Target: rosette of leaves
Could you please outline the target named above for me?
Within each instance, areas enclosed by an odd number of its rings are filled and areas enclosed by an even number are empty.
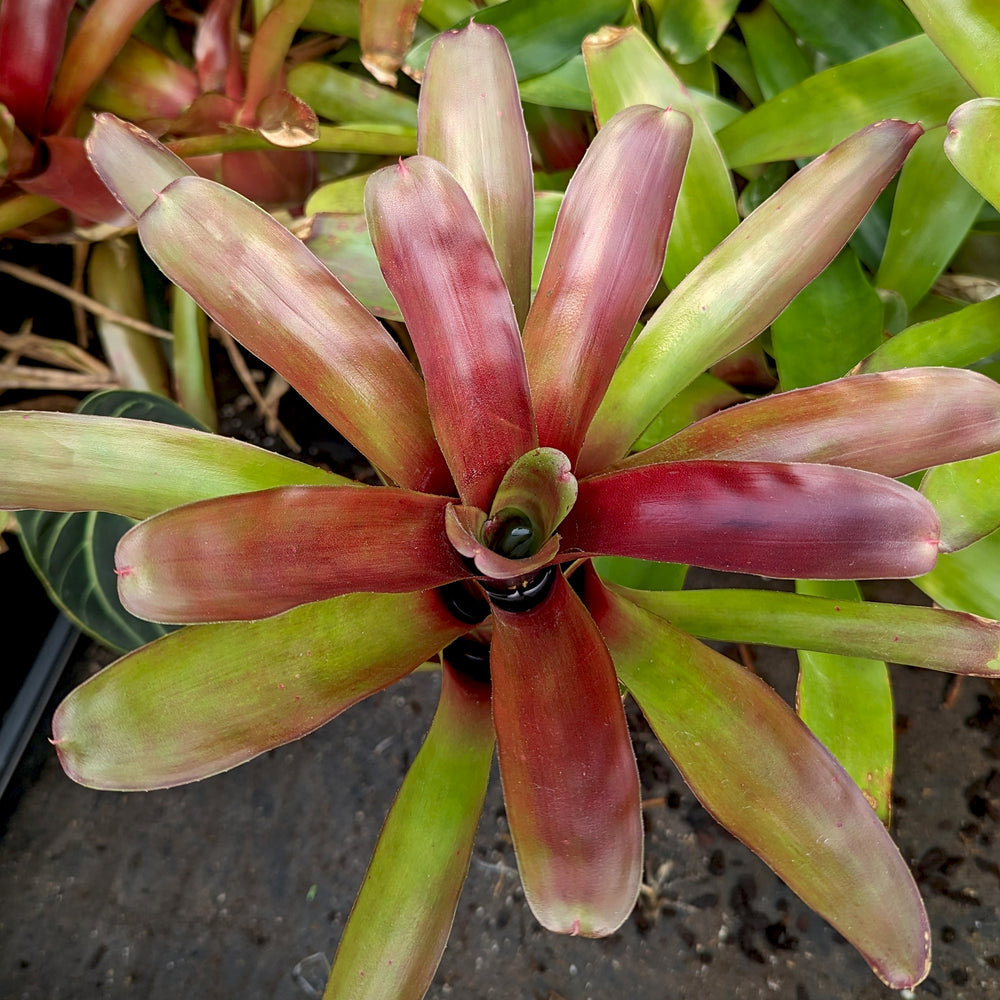
[[[6,508],[104,509],[143,520],[122,539],[115,558],[122,603],[141,618],[186,626],[124,657],[69,695],[54,717],[54,744],[69,775],[98,789],[153,789],[208,777],[300,736],[435,657],[443,667],[440,708],[389,815],[334,963],[326,997],[422,997],[445,945],[469,859],[496,741],[507,814],[526,897],[538,920],[555,932],[600,936],[617,929],[635,902],[643,866],[639,788],[619,684],[635,699],[702,803],[857,947],[886,984],[911,987],[929,971],[928,919],[907,866],[862,791],[784,702],[760,679],[676,627],[658,597],[603,582],[590,561],[597,555],[626,556],[789,578],[913,577],[932,568],[939,548],[939,518],[925,497],[889,477],[994,450],[1000,443],[1000,388],[973,372],[920,369],[846,379],[764,399],[708,418],[644,451],[629,453],[652,418],[711,363],[751,340],[835,257],[922,132],[919,126],[889,120],[864,129],[799,172],[684,277],[628,343],[659,276],[693,130],[685,113],[639,104],[606,120],[565,193],[536,296],[531,297],[532,173],[515,78],[501,35],[473,25],[435,43],[421,94],[419,155],[374,173],[366,188],[366,214],[382,272],[407,326],[419,369],[373,317],[291,233],[236,193],[202,178],[137,128],[101,115],[88,142],[95,168],[135,220],[149,256],[228,331],[282,374],[372,462],[385,485],[368,487],[199,431],[81,415],[0,413],[0,500]],[[804,644],[987,676],[997,669],[1000,626],[964,614],[801,599],[784,619]]]

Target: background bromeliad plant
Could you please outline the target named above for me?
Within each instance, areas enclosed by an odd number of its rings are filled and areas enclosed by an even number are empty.
[[[906,491],[828,464],[894,475],[995,449],[996,389],[988,380],[930,369],[802,388],[708,419],[639,456],[618,461],[636,440],[654,445],[678,421],[678,407],[660,409],[679,388],[701,384],[680,404],[680,413],[703,404],[718,388],[697,373],[764,327],[796,291],[830,260],[890,177],[919,131],[881,125],[801,173],[700,267],[698,261],[736,222],[735,212],[713,237],[704,222],[691,222],[695,198],[681,190],[664,275],[675,292],[653,315],[612,379],[614,362],[657,278],[682,152],[662,157],[659,176],[638,176],[645,201],[607,206],[607,177],[643,169],[655,134],[647,111],[607,124],[568,194],[538,302],[524,326],[526,362],[519,362],[516,329],[524,323],[528,294],[525,157],[506,61],[439,46],[423,93],[422,152],[443,162],[469,191],[508,285],[517,326],[506,313],[502,288],[487,281],[491,258],[475,243],[478,228],[446,173],[420,159],[369,184],[369,220],[396,306],[405,318],[428,387],[430,418],[422,416],[411,376],[387,340],[351,307],[354,329],[318,299],[317,287],[346,300],[277,227],[220,190],[183,180],[187,171],[127,132],[105,124],[95,137],[96,159],[121,200],[139,219],[148,248],[221,322],[293,378],[375,463],[390,483],[442,496],[416,502],[406,488],[343,500],[345,486],[317,511],[319,493],[262,495],[166,514],[140,529],[120,549],[123,592],[134,608],[151,617],[179,621],[270,615],[347,589],[404,590],[444,584],[446,607],[462,619],[485,615],[486,609],[450,581],[478,574],[493,608],[493,715],[500,735],[500,764],[526,893],[545,924],[559,930],[608,931],[630,905],[635,892],[635,842],[607,836],[598,825],[580,833],[606,866],[633,871],[632,880],[582,877],[594,869],[593,856],[570,860],[562,873],[538,858],[557,839],[568,803],[547,801],[540,769],[554,758],[572,761],[601,745],[594,738],[595,706],[604,706],[606,719],[620,719],[604,653],[606,641],[621,679],[643,708],[693,786],[722,820],[762,853],[808,901],[834,920],[896,986],[912,982],[923,972],[922,926],[908,879],[878,826],[869,836],[898,877],[891,880],[913,918],[909,933],[903,920],[887,939],[874,914],[882,908],[855,899],[856,912],[840,912],[819,881],[832,870],[811,859],[812,870],[798,874],[795,843],[773,842],[780,817],[800,814],[803,789],[812,788],[820,757],[796,786],[772,787],[779,761],[754,790],[769,807],[764,830],[743,827],[740,807],[719,793],[748,742],[760,745],[759,731],[722,712],[726,699],[743,689],[742,704],[777,713],[768,735],[779,752],[799,756],[805,747],[791,716],[758,683],[662,624],[665,617],[700,636],[729,635],[988,674],[996,655],[995,626],[962,616],[842,603],[852,594],[843,584],[802,584],[800,590],[829,598],[749,593],[631,593],[607,589],[578,561],[605,552],[790,576],[912,575],[930,566],[931,510]],[[439,721],[399,797],[334,971],[333,985],[372,960],[376,943],[405,953],[407,942],[386,941],[379,915],[399,912],[401,887],[384,861],[401,850],[420,850],[413,833],[427,818],[414,812],[430,784],[451,772],[449,754],[478,745],[479,771],[467,776],[455,805],[467,848],[484,761],[491,747],[477,676],[485,654],[482,642],[449,644]],[[231,289],[216,288],[194,273],[207,259],[174,259],[193,220],[212,219],[230,242],[253,234],[297,293],[292,315],[260,334],[259,315],[277,320],[272,286],[248,294],[237,276]],[[676,86],[668,66],[636,31],[602,32],[583,49],[599,119],[609,119],[617,107],[649,101],[681,107],[674,94],[644,89]],[[114,509],[142,517],[174,504],[285,483],[329,483],[329,477],[269,461],[247,470],[227,444],[180,435],[182,446],[199,453],[219,477],[207,486],[190,470],[151,502],[148,497],[114,501]],[[428,648],[386,665],[386,675],[371,672],[378,655],[362,643],[357,664],[360,687],[322,697],[272,695],[311,703],[292,712],[291,729],[237,736],[239,759],[307,730],[371,688],[387,683],[444,643],[450,632],[429,627]],[[496,99],[504,112],[495,145],[503,152],[477,163],[466,145],[469,132],[484,127],[483,108],[441,114],[449,82],[466,80],[470,63],[489,65],[505,79]],[[343,635],[364,627],[362,622],[405,606],[395,600],[338,598],[269,620],[275,644],[287,643],[309,608],[319,629],[332,606],[344,615]],[[396,390],[400,414],[359,417],[338,394],[358,369],[377,368]],[[605,233],[629,232],[622,266],[636,281],[617,293],[606,293],[608,262],[583,237],[584,223],[603,210]],[[184,545],[216,544],[218,561],[244,554],[263,523],[270,526],[265,566],[244,566],[242,580],[184,556]],[[349,554],[351,532],[378,551],[371,521],[395,520],[393,552],[416,546],[418,568],[386,555],[384,565],[357,567]],[[406,252],[411,241],[425,241],[449,264],[485,261],[469,282],[455,264],[459,294],[450,295]],[[233,626],[195,627],[118,665],[109,678],[142,669],[207,634],[230,645]],[[150,759],[136,786],[199,776],[186,770],[195,757],[200,775],[232,761],[213,732],[210,764],[191,749],[152,780]],[[609,779],[578,759],[562,791],[569,802],[591,802]],[[595,705],[579,707],[564,686],[568,660],[577,671],[582,648],[593,654],[581,658],[591,672]],[[777,322],[771,344],[785,389],[810,383],[787,366],[811,352],[784,350]],[[622,805],[635,792],[620,752],[620,725],[607,735]],[[316,354],[341,353],[334,372],[314,366],[296,348],[308,320]],[[528,640],[550,637],[559,618],[565,650],[557,642],[540,672]],[[107,506],[107,481],[80,485],[84,492],[58,503]],[[433,969],[443,937],[415,956],[423,974],[409,980],[419,994]],[[125,432],[92,424],[79,446],[101,450]],[[808,819],[827,837],[842,802],[819,803]],[[712,162],[701,113],[693,113],[693,156]],[[295,548],[275,580],[274,536],[282,537],[282,520]],[[163,428],[127,428],[130,452],[138,440],[176,443]],[[686,745],[690,720],[678,721],[678,700],[688,699],[688,709],[710,730]],[[551,565],[578,570],[572,579],[603,639]],[[859,506],[830,515],[830,497],[857,488]],[[372,364],[342,356],[368,329]],[[841,256],[824,278],[851,287],[851,260]],[[444,867],[445,897],[455,892],[468,861]],[[886,775],[863,790],[887,814]],[[409,903],[428,905],[445,933],[452,908],[424,898]],[[45,427],[22,425],[21,443],[35,453]],[[464,357],[477,361],[475,378],[456,351],[456,330],[469,330]],[[850,535],[849,551],[822,555],[817,545]],[[973,539],[952,532],[962,507],[944,525],[948,547]],[[531,704],[544,719],[526,734],[518,727]],[[668,116],[674,149],[684,147],[680,115]],[[38,507],[66,489],[36,483]],[[759,493],[782,489],[780,520]],[[508,211],[495,216],[493,182],[507,193]],[[625,67],[655,58],[655,71],[629,77]],[[154,702],[149,680],[121,684]],[[269,634],[264,622],[239,627],[245,637]],[[597,288],[591,304],[576,302],[575,287]],[[645,659],[657,659],[668,673],[646,677]],[[818,307],[800,298],[782,319]],[[719,532],[737,510],[743,531]],[[883,884],[854,868],[847,876],[877,887]],[[793,515],[814,529],[795,540]],[[301,557],[302,546],[323,557],[319,566]],[[482,343],[482,316],[489,315],[490,345]],[[440,204],[441,219],[426,219],[428,204]],[[199,696],[214,730],[214,703]],[[117,718],[122,695],[108,679]],[[889,524],[909,525],[909,534],[887,534]],[[478,641],[489,631],[455,626]],[[81,422],[47,424],[73,434]],[[629,210],[645,220],[634,228],[623,219]],[[253,259],[233,273],[256,276]],[[459,231],[475,252],[451,244]],[[73,756],[73,737],[63,734],[63,751]],[[744,240],[758,253],[753,274]],[[858,795],[848,811],[867,815]],[[854,924],[859,914],[875,919],[875,926]],[[517,579],[514,593],[493,582]],[[927,412],[929,398],[950,413]],[[800,843],[811,843],[812,828],[799,831]],[[439,439],[449,476],[429,434]],[[770,463],[821,463],[812,469]],[[139,168],[161,177],[151,186]],[[991,530],[988,512],[976,530]],[[440,626],[438,605],[427,620]],[[433,869],[435,859],[424,851],[421,859]]]

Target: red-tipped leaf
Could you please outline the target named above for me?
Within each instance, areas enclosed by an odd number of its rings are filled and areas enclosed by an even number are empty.
[[[782,462],[816,462],[867,470],[895,478],[925,468],[1000,450],[1000,387],[991,379],[970,370],[947,368],[915,368],[877,374],[861,375],[777,394],[719,412],[701,420],[655,446],[620,462],[622,468],[676,460],[705,459]]]
[[[624,920],[635,903],[641,874],[642,842],[638,777],[614,669],[600,632],[559,571],[550,593],[541,605],[527,612],[513,613],[495,607],[491,662],[494,719],[507,814],[526,897],[537,919],[550,931],[600,937],[612,933]]]
[[[134,527],[122,538],[115,553],[119,595],[126,608],[139,617],[158,622],[208,622],[258,619],[283,612],[297,605],[356,592],[395,593],[427,589],[470,575],[448,542],[443,511],[451,500],[387,487],[283,487],[200,502],[169,510]]]
[[[562,450],[574,461],[590,420],[597,408],[640,313],[662,273],[666,244],[691,139],[692,121],[680,112],[639,105],[616,114],[599,132],[570,183],[560,209],[538,291],[525,324],[524,343],[541,444]]]
[[[500,480],[510,464],[537,444],[520,335],[511,300],[478,216],[461,186],[441,164],[427,157],[417,156],[374,173],[366,184],[365,202],[370,231],[385,279],[405,318],[427,385],[427,397],[433,426],[464,503],[488,510]]]
[[[932,506],[915,491],[893,480],[863,471],[824,465],[696,461],[669,463],[624,470],[580,481],[578,501],[561,528],[564,552],[576,547],[589,554],[620,555],[784,578],[847,579],[911,577],[935,565],[940,527]]]

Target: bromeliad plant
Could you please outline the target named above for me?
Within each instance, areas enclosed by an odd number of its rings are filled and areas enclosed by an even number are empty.
[[[910,872],[863,792],[769,686],[667,621],[682,616],[695,634],[711,619],[711,610],[603,582],[590,561],[600,555],[637,557],[788,578],[912,577],[933,567],[939,545],[939,518],[925,497],[889,478],[1000,447],[1000,387],[973,372],[926,368],[858,376],[763,399],[711,417],[643,452],[628,451],[666,402],[715,360],[751,340],[836,255],[922,131],[894,120],[864,129],[799,172],[683,280],[627,344],[659,275],[692,130],[682,112],[631,106],[606,122],[566,191],[538,291],[531,300],[532,176],[517,87],[501,35],[477,25],[439,38],[427,66],[420,107],[420,154],[375,173],[366,186],[366,215],[383,274],[404,318],[419,370],[388,333],[286,229],[237,194],[200,177],[137,128],[102,115],[88,142],[94,167],[129,212],[152,259],[241,342],[280,372],[372,462],[385,485],[366,487],[236,442],[181,428],[96,417],[0,412],[1,501],[6,508],[105,509],[143,520],[123,538],[115,558],[123,603],[141,617],[188,626],[127,655],[69,695],[54,717],[54,743],[69,775],[98,789],[154,789],[204,778],[312,731],[344,709],[436,657],[442,668],[441,702],[425,743],[396,798],[336,957],[326,997],[422,997],[447,939],[468,864],[496,740],[508,819],[526,897],[538,920],[556,932],[597,936],[614,932],[634,905],[643,868],[639,788],[619,684],[634,698],[702,803],[854,944],[889,986],[914,986],[929,971],[929,924]],[[787,597],[777,625],[799,645],[987,676],[1000,666],[1000,626],[965,614]]]

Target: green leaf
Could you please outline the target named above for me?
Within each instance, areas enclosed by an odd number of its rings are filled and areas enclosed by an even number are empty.
[[[1000,619],[1000,529],[956,552],[941,555],[931,572],[914,580],[918,587],[944,608],[968,612],[988,618]]]
[[[800,292],[772,324],[771,329],[773,352],[782,388],[788,390],[829,381],[843,375],[860,359],[882,344],[882,302],[866,277],[853,250],[845,248],[823,272]]]
[[[658,24],[657,39],[659,46],[667,51],[678,63],[685,64],[693,62],[711,50],[724,32],[738,5],[738,0],[675,0],[663,11]]]
[[[488,685],[472,682],[446,666],[442,673],[442,687],[439,705],[429,732],[398,793],[381,832],[363,884],[343,934],[324,996],[333,1000],[349,995],[355,1000],[421,1000],[431,982],[448,937],[469,862],[489,778],[494,742]]]
[[[29,561],[54,603],[87,634],[119,652],[130,650],[168,633],[169,627],[141,620],[123,608],[118,597],[114,557],[115,549],[122,536],[136,522],[129,518],[106,512],[61,513],[37,510],[21,512],[18,516],[22,546]],[[77,408],[80,413],[154,421],[199,430],[200,423],[171,401],[159,395],[125,390],[113,390],[91,395]]]
[[[75,780],[90,787],[127,791],[169,787],[219,773],[310,732],[360,700],[396,681],[469,629],[453,617],[434,590],[400,595],[355,594],[302,606],[277,617],[257,621],[191,626],[178,630],[118,660],[74,690],[60,705],[53,719],[53,739],[65,771]]]
[[[937,510],[941,523],[941,552],[949,552],[964,548],[1000,527],[1000,452],[987,455],[930,469],[922,481],[920,490]]]
[[[833,62],[845,62],[918,33],[921,28],[900,0],[826,0],[818,4],[811,0],[770,0],[778,13],[807,44],[828,56]]]
[[[811,75],[813,70],[805,53],[797,42],[795,35],[776,13],[769,3],[761,3],[753,12],[737,15],[736,21],[742,33],[763,97],[769,99]]]
[[[988,356],[1000,349],[1000,296],[968,305],[940,318],[910,326],[888,340],[855,368],[856,373],[878,372],[920,365],[963,367]]]
[[[930,934],[926,914],[906,863],[855,784],[788,707],[758,676],[605,588],[591,575],[587,578],[585,600],[609,646],[619,675],[694,793],[717,820],[758,854],[797,894],[860,950],[881,980],[896,988],[915,985],[925,977],[930,967]]]
[[[919,35],[810,77],[754,109],[720,131],[716,138],[730,166],[736,167],[816,155],[865,125],[887,118],[919,121],[927,128],[943,124],[953,109],[974,94],[954,68],[926,36]]]
[[[901,164],[921,129],[899,122],[882,122],[863,130],[798,172],[691,272],[656,311],[620,363],[590,427],[577,469],[582,476],[620,458],[670,399],[709,365],[746,343],[768,326],[793,297],[837,255],[880,191]]]
[[[417,128],[417,102],[412,98],[357,75],[320,62],[305,62],[295,66],[288,72],[287,83],[289,91],[307,104],[321,117],[336,123],[391,123]]]
[[[800,668],[796,696],[798,714],[810,729],[835,756],[862,791],[866,799],[884,824],[889,826],[894,749],[894,715],[892,693],[885,661],[836,655],[808,650],[798,650]],[[862,600],[857,584],[850,581],[796,581],[796,592],[808,596],[825,597],[845,602]]]
[[[917,142],[900,172],[884,254],[876,276],[877,286],[898,292],[911,310],[924,297],[967,235],[982,206],[982,198],[949,163],[942,146],[946,131],[943,127],[926,132]]]
[[[693,122],[691,148],[679,193],[664,266],[664,277],[669,286],[674,287],[735,228],[739,220],[731,177],[715,140],[698,104],[647,37],[634,28],[619,29],[607,28],[585,40],[583,52],[598,119],[603,123],[623,108],[636,104],[646,104],[683,111]]]
[[[617,23],[628,8],[625,0],[588,0],[587,4],[575,0],[508,0],[475,12],[476,24],[496,26],[502,33],[509,48],[518,80],[534,77],[554,69],[579,53],[582,38],[604,25]],[[418,75],[423,70],[433,39],[429,39],[414,47],[406,56],[405,69],[411,75]],[[468,18],[452,26],[453,30],[466,25]]]
[[[939,671],[989,677],[1000,672],[1000,623],[972,615],[921,606],[850,602],[774,591],[748,590],[673,590],[655,594],[632,589],[625,594],[629,600],[698,638],[727,642],[742,642],[811,650],[844,656],[891,661]]]
[[[949,59],[981,96],[1000,95],[1000,62],[997,57],[1000,52],[1000,9],[994,0],[907,0],[908,7],[935,44]]]
[[[588,112],[592,112],[592,104],[586,71],[582,54],[578,53],[561,65],[548,72],[520,81],[519,88],[521,101],[529,103]]]
[[[957,108],[948,120],[948,134],[944,142],[945,152],[952,164],[973,187],[996,208],[1000,209],[1000,178],[996,169],[995,149],[1000,137],[1000,98],[984,98],[970,101]]]
[[[602,579],[623,586],[643,590],[681,590],[689,567],[680,564],[613,556],[604,556],[592,559],[593,565]]]

